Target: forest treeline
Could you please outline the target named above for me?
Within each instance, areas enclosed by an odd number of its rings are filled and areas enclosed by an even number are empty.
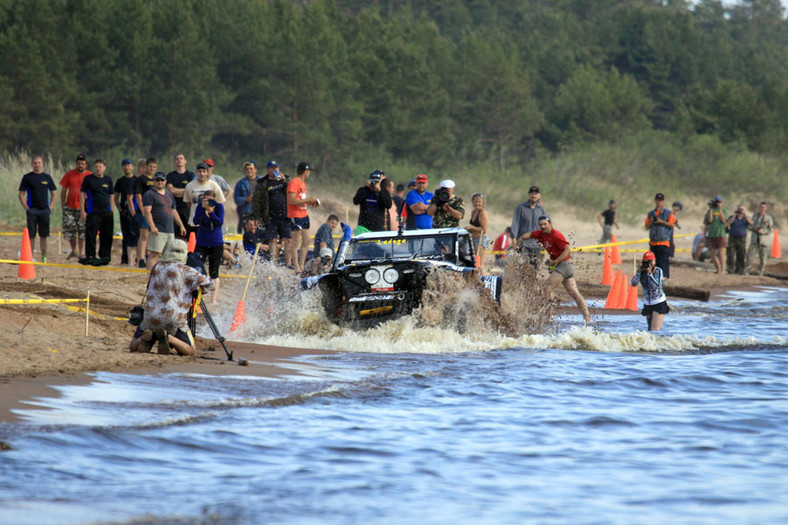
[[[1,0],[0,5],[0,150],[44,151],[71,158],[75,149],[92,155],[124,151],[147,154],[170,154],[175,151],[212,151],[230,158],[275,158],[291,163],[307,158],[320,169],[337,174],[358,159],[411,163],[433,168],[485,162],[505,170],[538,155],[570,151],[594,143],[610,143],[642,133],[656,132],[686,143],[700,135],[758,154],[782,156],[788,145],[788,22],[779,0],[745,0],[732,5],[713,0],[691,3],[679,0],[466,0],[313,0]]]

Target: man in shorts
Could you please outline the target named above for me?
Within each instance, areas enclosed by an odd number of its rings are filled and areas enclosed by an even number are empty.
[[[539,242],[545,249],[549,257],[547,264],[550,271],[548,286],[551,291],[559,284],[563,283],[564,288],[575,301],[583,316],[585,322],[591,322],[591,318],[585,301],[578,289],[574,277],[574,270],[570,260],[571,248],[565,237],[557,230],[553,228],[550,217],[543,215],[538,218],[538,224],[539,230],[522,234],[520,238],[524,240],[533,239]]]
[[[160,256],[169,242],[174,239],[174,226],[176,223],[182,236],[186,236],[186,230],[177,211],[174,196],[166,188],[166,175],[162,172],[157,172],[154,176],[154,189],[145,193],[142,198],[143,206],[143,213],[150,229],[150,234],[147,241],[147,249],[148,255],[146,261],[148,271],[157,263]]]
[[[87,168],[87,159],[85,155],[81,154],[76,157],[75,168],[66,172],[60,180],[60,184],[63,188],[61,195],[62,219],[62,236],[69,241],[71,250],[67,259],[75,258],[80,259],[84,256],[85,222],[81,217],[79,203],[82,182],[84,177],[92,173]]]
[[[50,233],[50,219],[52,210],[56,201],[57,188],[51,176],[43,171],[43,158],[39,155],[35,155],[31,160],[32,171],[24,175],[19,186],[19,200],[26,212],[26,217],[28,232],[32,246],[37,233],[40,237],[40,247],[42,262],[47,262],[47,239]]]
[[[265,237],[268,241],[271,258],[277,264],[279,260],[279,249],[284,248],[286,266],[291,266],[291,254],[290,245],[292,236],[290,221],[287,217],[287,191],[288,179],[287,175],[279,171],[278,161],[270,160],[267,164],[266,169],[267,175],[256,185],[252,201],[252,217],[259,221],[260,225],[266,230]]]
[[[306,181],[310,177],[311,168],[308,162],[302,162],[297,167],[296,176],[288,183],[287,192],[287,215],[291,222],[291,228],[293,235],[291,246],[292,252],[292,262],[296,275],[301,274],[303,271],[309,246],[310,234],[309,236],[310,223],[307,210],[308,206],[318,207],[321,201],[314,197],[307,197]]]
[[[146,268],[145,252],[150,231],[150,226],[145,217],[142,199],[145,193],[153,189],[155,185],[153,177],[157,170],[157,160],[152,157],[145,160],[145,173],[135,179],[134,203],[136,211],[136,218],[139,229],[139,239],[137,245],[137,264],[139,268]]]

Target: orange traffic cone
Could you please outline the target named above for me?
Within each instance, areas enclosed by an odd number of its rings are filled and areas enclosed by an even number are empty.
[[[627,301],[629,284],[627,275],[623,272],[620,283],[618,291],[618,295],[616,303],[616,309],[625,309]]]
[[[779,238],[778,232],[775,228],[771,252],[771,258],[780,258],[782,257]]]
[[[231,325],[230,332],[234,331],[242,326],[244,322],[244,318],[245,306],[243,299],[238,302],[235,312],[233,320]]]
[[[629,289],[626,305],[626,310],[637,311],[638,309],[638,289],[637,285],[635,286],[630,286]]]
[[[196,236],[194,232],[191,232],[189,236],[187,251],[190,252],[194,252],[196,247]]]
[[[613,272],[611,256],[609,247],[605,247],[604,261],[602,279],[601,285],[613,285]]]
[[[28,228],[24,228],[20,256],[20,260],[32,263],[32,251]],[[18,278],[25,279],[35,279],[36,277],[35,268],[33,264],[20,264],[18,270]]]
[[[620,278],[622,274],[621,270],[617,270],[614,280],[606,300],[604,307],[606,309],[615,309],[618,307],[617,304],[619,293]]]
[[[618,246],[614,244],[611,249],[612,263],[614,265],[623,263],[622,261]],[[612,233],[611,239],[612,237],[612,243],[617,243],[616,235]]]

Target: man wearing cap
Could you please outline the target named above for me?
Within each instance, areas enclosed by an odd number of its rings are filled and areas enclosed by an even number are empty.
[[[655,254],[656,266],[662,269],[664,279],[669,279],[669,256],[671,231],[675,228],[676,220],[674,214],[668,209],[664,207],[665,196],[661,193],[655,194],[655,209],[649,212],[645,221],[645,228],[649,230],[649,235],[650,251]]]
[[[745,267],[746,243],[746,239],[749,227],[753,224],[743,204],[739,204],[734,215],[729,216],[726,222],[726,226],[729,231],[728,242],[727,259],[726,264],[728,273],[733,273],[743,275]]]
[[[187,161],[184,154],[178,152],[174,157],[175,170],[167,173],[167,189],[172,193],[176,200],[176,207],[183,224],[188,224],[189,208],[183,200],[184,191],[187,184],[196,178],[196,174],[187,169]]]
[[[87,176],[83,180],[80,196],[80,207],[81,215],[86,223],[85,258],[79,260],[80,264],[90,264],[96,266],[108,265],[110,261],[113,238],[114,215],[113,202],[114,187],[111,178],[105,175],[106,165],[104,159],[96,159],[94,163],[95,173]],[[98,258],[96,258],[96,235],[99,236]]]
[[[431,200],[427,213],[433,218],[433,228],[451,228],[459,226],[459,222],[464,216],[464,208],[462,199],[454,195],[455,184],[453,180],[447,179],[440,182],[438,190]]]
[[[206,275],[186,265],[187,259],[187,244],[183,240],[175,239],[167,244],[160,263],[151,270],[145,297],[144,317],[134,334],[130,346],[130,352],[150,353],[152,345],[158,341],[157,352],[167,356],[173,348],[179,355],[192,356],[196,353],[193,337],[188,328],[188,320],[194,292],[201,288],[209,290],[214,287],[213,281]],[[166,176],[163,177],[161,187],[165,191]]]
[[[273,261],[278,264],[279,258],[279,250],[283,247],[285,254],[285,264],[290,267],[291,261],[291,251],[290,246],[292,234],[290,221],[287,216],[287,193],[288,177],[279,170],[279,166],[277,160],[269,160],[266,166],[267,175],[260,181],[256,185],[252,201],[252,217],[259,221],[261,227],[265,228],[265,236],[269,244],[269,252]]]
[[[230,198],[230,194],[233,192],[231,187],[222,176],[214,173],[214,168],[215,164],[212,159],[208,158],[202,162],[207,165],[208,169],[208,178],[213,181],[217,183],[221,190],[225,198],[225,201]]]
[[[85,223],[81,217],[79,205],[80,192],[83,178],[93,172],[87,170],[87,159],[85,155],[81,154],[76,157],[75,168],[66,172],[60,180],[60,184],[63,188],[61,195],[62,219],[62,236],[69,241],[71,249],[67,259],[82,258],[84,253]]]
[[[197,177],[185,186],[183,200],[189,206],[188,227],[189,233],[197,231],[198,225],[194,219],[197,205],[202,202],[204,192],[210,190],[214,191],[216,201],[223,204],[225,200],[224,194],[216,181],[212,180],[209,176],[209,166],[204,163],[199,163],[196,168],[197,173]]]
[[[43,171],[44,164],[42,155],[34,155],[31,160],[32,171],[24,175],[20,183],[18,198],[26,213],[26,221],[28,232],[32,247],[36,234],[40,237],[40,246],[42,262],[46,262],[47,254],[47,240],[50,233],[50,219],[52,210],[55,204],[57,188],[51,176]]]
[[[296,175],[287,185],[287,215],[291,222],[292,237],[291,248],[291,258],[295,273],[299,274],[303,271],[309,246],[309,236],[310,223],[307,210],[309,206],[316,207],[320,205],[320,201],[314,197],[307,197],[306,182],[311,174],[311,165],[306,162],[302,162],[297,166]]]
[[[727,247],[726,234],[727,211],[722,208],[722,204],[723,200],[721,195],[716,195],[711,202],[708,210],[704,217],[704,224],[707,225],[706,240],[706,244],[710,251],[712,261],[715,266],[715,273],[720,274],[725,274],[725,252]]]
[[[619,226],[615,219],[615,211],[617,206],[615,200],[610,200],[608,209],[602,212],[597,214],[597,219],[603,230],[602,236],[597,244],[604,244],[612,241],[612,229],[614,225],[618,230]]]
[[[134,194],[135,217],[138,224],[140,233],[137,245],[137,266],[140,268],[146,268],[146,262],[145,258],[147,243],[150,231],[150,226],[144,215],[142,198],[144,194],[153,189],[155,185],[154,180],[154,176],[157,171],[157,158],[151,157],[145,160],[145,172],[140,176],[135,179],[135,196]]]
[[[519,205],[515,210],[511,227],[514,247],[521,253],[525,255],[533,266],[538,269],[542,259],[541,253],[542,249],[540,245],[536,240],[524,237],[524,235],[538,229],[538,218],[547,214],[540,202],[541,196],[539,188],[535,186],[529,188],[527,201]]]
[[[117,179],[114,186],[114,198],[115,206],[119,212],[120,225],[122,234],[122,247],[121,264],[125,265],[133,261],[133,253],[136,249],[139,235],[139,227],[136,221],[131,214],[128,203],[132,202],[129,196],[133,197],[135,180],[134,171],[134,164],[133,160],[129,158],[122,159],[121,165],[124,176]]]
[[[382,173],[378,170],[374,170],[368,177],[364,185],[358,189],[353,199],[353,203],[359,206],[359,211],[358,226],[369,231],[382,231],[386,230],[386,216],[390,207],[392,206],[392,201],[390,193],[382,189],[381,185]]]
[[[243,233],[244,229],[245,219],[252,214],[253,210],[252,201],[257,183],[263,179],[258,173],[255,163],[252,161],[248,161],[243,164],[244,176],[236,183],[233,196],[236,206],[238,222],[237,229],[237,233]]]
[[[520,237],[524,240],[533,239],[543,245],[549,257],[547,262],[550,273],[549,279],[547,284],[551,292],[559,283],[563,283],[564,288],[575,301],[583,316],[584,322],[591,322],[591,318],[585,301],[578,289],[574,277],[574,271],[570,260],[571,248],[564,235],[553,227],[549,216],[539,216],[537,224],[539,229],[535,231],[523,233]]]
[[[758,273],[761,277],[764,275],[766,260],[771,251],[769,251],[773,238],[772,234],[774,226],[774,219],[767,211],[768,205],[765,201],[760,203],[758,212],[754,215],[752,219],[750,244],[746,256],[746,263],[745,274],[750,274],[757,255],[759,259],[759,268]]]
[[[155,264],[169,242],[176,240],[174,235],[175,231],[174,227],[176,223],[182,237],[186,237],[186,229],[178,214],[174,197],[166,187],[166,175],[162,172],[157,172],[154,176],[154,189],[145,193],[142,198],[144,216],[150,228],[150,234],[148,238],[146,247],[148,253],[146,261],[148,270],[152,269]],[[207,179],[207,168],[204,175]]]
[[[427,229],[432,228],[433,222],[432,216],[427,213],[427,211],[434,195],[431,192],[427,191],[428,179],[425,174],[419,174],[416,179],[416,188],[407,193],[406,202],[407,217],[406,226],[407,230],[420,229]]]

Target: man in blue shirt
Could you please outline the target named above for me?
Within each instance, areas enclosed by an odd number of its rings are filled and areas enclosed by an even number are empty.
[[[416,179],[416,189],[409,192],[406,198],[407,212],[407,216],[406,229],[410,230],[415,229],[427,229],[432,228],[432,216],[427,214],[427,210],[434,195],[431,192],[427,191],[428,179],[425,174],[419,174]]]
[[[32,245],[37,232],[40,237],[40,246],[42,262],[46,262],[47,252],[47,239],[50,233],[50,216],[54,206],[57,188],[51,176],[43,171],[44,162],[42,156],[36,155],[31,160],[32,171],[24,175],[20,184],[18,198],[26,212],[28,233]]]
[[[726,224],[729,230],[727,258],[727,273],[733,273],[743,275],[745,267],[746,241],[748,230],[753,223],[742,204],[738,204],[735,214],[728,217]]]
[[[234,200],[237,207],[237,216],[238,220],[237,229],[237,233],[243,233],[244,229],[245,219],[253,214],[253,207],[252,202],[257,183],[263,179],[258,173],[255,163],[252,161],[247,161],[243,166],[245,176],[236,183],[233,195]]]

